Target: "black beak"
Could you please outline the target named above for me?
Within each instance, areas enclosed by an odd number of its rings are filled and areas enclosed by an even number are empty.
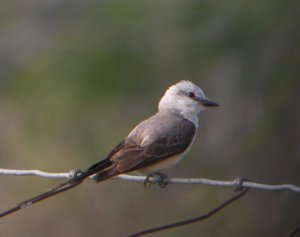
[[[206,99],[201,99],[201,102],[203,106],[210,107],[214,107],[219,106],[219,104],[210,100]]]

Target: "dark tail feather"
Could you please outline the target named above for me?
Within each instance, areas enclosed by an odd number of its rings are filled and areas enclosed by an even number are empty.
[[[0,218],[5,216],[22,209],[23,208],[55,195],[59,193],[63,192],[75,187],[81,183],[84,179],[91,175],[96,174],[95,179],[96,182],[99,182],[116,175],[118,174],[117,173],[113,163],[109,160],[105,159],[101,161],[92,166],[87,170],[84,172],[80,173],[75,177],[70,180],[63,183],[48,191],[29,199],[18,204],[14,207],[7,210],[3,212],[0,212]],[[116,174],[112,175],[114,173],[116,173]]]
[[[118,175],[119,173],[112,161],[109,160],[109,159],[105,159],[97,163],[92,166],[85,172],[84,171],[84,175],[87,175],[96,174],[93,179],[97,182],[100,182],[112,177]],[[84,176],[86,177],[88,176]]]
[[[120,172],[118,172],[114,167],[113,169],[105,170],[102,172],[97,173],[94,178],[93,178],[95,182],[100,182],[105,180],[111,178],[120,174]]]
[[[99,172],[103,171],[113,165],[113,164],[110,160],[106,159],[103,160],[93,165],[85,171],[76,177],[75,180],[76,181],[82,180],[90,176]]]
[[[113,162],[112,161],[108,159],[105,159],[93,165],[89,168],[88,169],[86,172],[89,172],[96,173],[102,170],[107,168],[112,165],[113,165]]]
[[[88,172],[92,172],[93,174],[97,174],[93,178],[95,182],[100,182],[117,175],[119,174],[119,172],[116,168],[113,162],[108,159],[104,159],[106,160],[103,160],[90,167],[87,171]]]

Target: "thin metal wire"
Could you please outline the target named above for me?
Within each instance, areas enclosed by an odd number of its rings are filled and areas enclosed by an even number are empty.
[[[198,222],[199,222],[208,218],[215,214],[227,206],[240,198],[246,194],[249,190],[247,187],[245,190],[229,199],[217,207],[213,209],[207,213],[203,215],[177,222],[159,226],[145,230],[137,232],[127,237],[136,237],[146,235],[152,233],[169,229]]]
[[[168,178],[166,181],[170,184],[200,184],[214,186],[229,187],[235,187],[236,183],[233,181],[224,181],[207,179],[199,178]],[[54,179],[60,179],[64,178],[64,179],[69,177],[69,173],[50,173],[37,170],[20,170],[4,169],[0,169],[0,175],[5,175],[28,176],[35,176]],[[243,187],[246,188],[258,189],[272,191],[281,191],[286,190],[300,193],[300,187],[292,184],[284,184],[274,185],[258,183],[251,182],[243,182]],[[122,174],[111,179],[117,179],[132,182],[144,182],[146,178],[145,176],[137,176]],[[150,181],[158,181],[158,179],[154,178],[150,178]],[[89,178],[92,179],[92,177]]]
[[[298,235],[300,231],[300,226],[299,226],[289,234],[288,237],[295,237],[298,231]]]

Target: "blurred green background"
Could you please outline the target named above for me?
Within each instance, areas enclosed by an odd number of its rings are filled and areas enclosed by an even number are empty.
[[[136,124],[156,111],[158,101],[168,86],[182,80],[190,80],[201,87],[209,98],[220,103],[222,107],[205,111],[201,116],[198,137],[187,158],[177,166],[165,172],[172,177],[201,177],[225,180],[231,180],[238,176],[244,176],[253,181],[272,184],[287,183],[300,184],[300,110],[299,98],[300,48],[300,4],[296,1],[265,0],[261,1],[198,1],[194,0],[178,1],[144,1],[128,0],[120,1],[70,0],[27,1],[13,0],[0,3],[0,167],[15,169],[38,169],[51,172],[65,172],[75,168],[85,169],[105,156]],[[121,181],[107,181],[97,185],[88,181],[75,189],[23,210],[1,220],[0,229],[7,237],[58,236],[124,236],[142,229],[194,216],[206,212],[234,194],[231,189],[202,186],[188,186],[170,185],[164,190],[156,186],[146,190],[141,183],[132,183]],[[246,197],[204,222],[159,233],[151,236],[285,236],[300,223],[300,194],[289,192],[274,192],[251,190]],[[55,186],[61,181],[31,177],[17,177],[1,176],[0,210],[4,210],[18,202]]]

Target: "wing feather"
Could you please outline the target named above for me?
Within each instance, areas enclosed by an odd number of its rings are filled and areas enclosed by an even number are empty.
[[[111,166],[103,170],[99,170],[99,172],[96,176],[96,181],[101,181],[107,178],[120,174],[147,167],[175,155],[183,153],[189,146],[193,140],[196,132],[196,126],[188,120],[178,115],[172,114],[162,114],[158,113],[140,124],[114,149],[107,155],[105,159],[110,161]]]
[[[144,129],[141,133],[134,134],[130,137],[124,142],[124,146],[116,153],[109,159],[116,164],[117,169],[121,172],[127,172],[146,167],[153,164],[161,161],[169,157],[180,154],[188,148],[192,141],[194,137],[196,132],[196,128],[194,124],[189,121],[185,119],[177,118],[176,120],[172,119],[173,123],[168,122],[167,127],[162,121],[162,125],[156,127],[155,131],[151,130],[146,133],[148,137],[148,145],[141,144],[141,141],[144,141],[136,134],[144,133]]]

